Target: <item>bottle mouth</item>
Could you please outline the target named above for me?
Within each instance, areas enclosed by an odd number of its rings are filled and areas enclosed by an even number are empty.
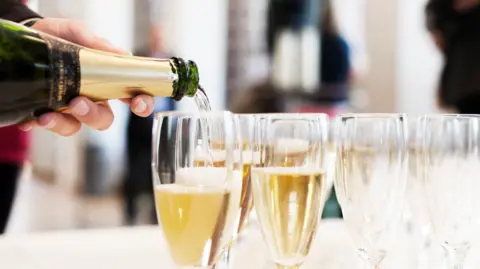
[[[187,73],[188,71],[187,78],[187,83],[185,91],[185,95],[192,97],[195,96],[195,95],[197,91],[200,87],[199,82],[199,77],[198,68],[195,62],[190,60],[188,60],[186,64],[187,66]],[[205,93],[203,90],[201,92]]]
[[[172,57],[171,59],[173,63],[172,70],[174,73],[178,74],[178,79],[174,83],[174,90],[172,98],[177,101],[181,100],[184,96],[188,96],[193,97],[196,93],[199,88],[199,81],[198,70],[197,66],[194,61],[189,61],[185,62],[184,60],[180,58]],[[202,90],[203,94],[205,92]]]

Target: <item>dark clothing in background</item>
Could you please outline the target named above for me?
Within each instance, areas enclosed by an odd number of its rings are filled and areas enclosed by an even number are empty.
[[[443,103],[449,107],[454,107],[460,114],[480,114],[480,4],[467,11],[461,12],[454,11],[452,0],[430,0],[427,6],[427,26],[429,30],[438,34],[442,37],[444,47],[441,49],[444,57],[444,65],[441,76],[440,83],[439,95]]]
[[[340,36],[336,34],[324,33],[321,40],[321,75],[322,83],[327,84],[347,84],[349,80],[350,71],[351,67],[349,46],[345,40]]]
[[[271,0],[269,3],[267,15],[267,50],[270,55],[272,55],[275,45],[276,34],[281,30],[287,28],[291,29],[295,31],[302,29],[306,25],[318,25],[319,19],[319,1],[293,0]]]
[[[142,194],[147,194],[147,198],[153,196],[151,164],[152,136],[153,117],[143,118],[131,113],[127,128],[127,162],[128,168],[126,178],[124,184],[124,191],[126,222],[132,225],[137,216],[136,200]],[[152,221],[155,220],[153,211]]]
[[[22,169],[25,160],[27,155],[28,145],[28,133],[21,131],[16,126],[0,127],[0,135],[2,143],[0,143],[0,234],[3,234],[7,225],[9,217],[14,200],[18,178]],[[17,22],[21,22],[28,19],[41,17],[23,4],[23,1],[13,0],[0,0],[0,18],[6,20]]]
[[[17,22],[21,22],[28,19],[35,18],[40,18],[41,16],[31,10],[20,1],[18,0],[0,0],[0,18],[6,20]]]
[[[321,23],[322,19],[318,11],[320,6],[311,7],[309,4],[319,5],[319,1],[287,0],[272,0],[268,6],[267,19],[267,30],[266,37],[267,51],[271,57],[275,49],[277,34],[284,29],[290,29],[296,31],[300,30],[306,25],[318,25],[318,33],[321,42],[319,68],[321,74],[318,74],[322,84],[322,92],[317,96],[322,103],[329,102],[332,104],[348,100],[349,81],[351,65],[350,56],[350,50],[348,45],[344,38],[333,30],[326,27],[322,27]],[[314,102],[319,100],[310,100]]]
[[[21,170],[21,166],[17,164],[0,163],[0,234],[4,233],[6,228],[12,207],[16,191],[17,183]]]
[[[457,36],[446,51],[445,64],[441,80],[440,95],[446,103],[454,107],[462,114],[480,114],[480,30],[478,33],[465,36]]]

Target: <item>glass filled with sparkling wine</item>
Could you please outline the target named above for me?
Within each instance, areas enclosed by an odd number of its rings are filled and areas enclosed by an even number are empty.
[[[156,114],[154,124],[154,137],[152,165],[154,182],[154,189],[157,217],[173,262],[179,268],[212,268],[217,263],[222,252],[231,240],[236,220],[241,197],[242,185],[242,168],[237,164],[242,164],[241,155],[237,154],[240,138],[237,119],[230,112],[200,112],[196,113],[167,112]],[[219,142],[222,146],[220,151],[218,148]]]
[[[322,210],[323,197],[326,193],[326,176],[328,141],[328,117],[323,114],[271,114],[273,115],[259,115],[255,124],[255,151],[259,153],[254,155],[252,169],[252,188],[255,208],[262,234],[272,260],[278,268],[300,268],[310,250],[318,225]]]

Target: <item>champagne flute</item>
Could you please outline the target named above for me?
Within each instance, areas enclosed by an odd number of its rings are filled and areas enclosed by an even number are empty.
[[[417,127],[419,123],[420,116],[408,116],[408,150],[409,154],[408,163],[408,174],[405,205],[404,211],[407,231],[412,237],[413,248],[415,268],[422,269],[430,267],[427,251],[431,244],[431,224],[428,216],[428,212],[426,202],[424,198],[423,179],[424,166],[420,165],[418,161],[418,155],[421,151],[421,138],[424,134]]]
[[[253,197],[251,191],[251,170],[253,159],[258,157],[254,151],[254,146],[253,142],[254,136],[254,131],[256,116],[255,114],[236,114],[239,123],[242,140],[241,152],[243,164],[242,192],[238,225],[238,229],[234,235],[234,239],[237,239],[248,224],[250,214],[253,208]]]
[[[233,114],[228,112],[203,112],[194,114],[179,112],[164,112],[155,114],[154,127],[154,137],[152,162],[156,208],[158,220],[172,259],[177,268],[212,268],[217,262],[222,251],[230,241],[232,232],[237,215],[237,210],[240,200],[242,180],[242,172],[238,165],[242,163],[240,155],[235,153],[240,140],[237,121]],[[223,147],[221,151],[215,149],[217,142],[222,142]]]
[[[326,195],[324,196],[324,200],[322,201],[322,205],[326,205],[325,204],[330,197],[333,191],[333,187],[335,175],[336,154],[334,130],[334,124],[329,124],[328,128],[329,132],[328,139],[328,148],[326,158],[327,175],[326,179],[327,179],[326,191]]]
[[[241,138],[241,142],[237,148],[237,154],[240,154],[243,164],[239,164],[242,168],[242,183],[240,201],[238,205],[238,212],[237,217],[233,231],[231,243],[227,246],[222,255],[222,263],[226,268],[230,268],[231,250],[233,244],[239,237],[245,226],[253,206],[253,198],[251,192],[251,172],[253,148],[253,135],[255,119],[255,114],[236,114],[235,116],[239,124],[239,130]],[[217,148],[223,148],[220,144]]]
[[[480,217],[478,213],[480,208],[480,182],[478,178],[480,171],[480,115],[426,115],[421,118],[417,127],[423,135],[418,137],[421,145],[421,151],[418,155],[419,165],[423,167],[423,176],[424,198],[426,202],[433,231],[433,235],[437,237],[448,258],[449,264],[448,268],[457,269],[462,269],[466,255],[471,247],[474,236],[479,224]]]
[[[335,189],[343,214],[345,223],[352,239],[363,261],[365,269],[378,269],[381,262],[385,256],[391,230],[400,220],[403,200],[405,192],[407,167],[406,132],[406,116],[401,114],[345,114],[339,116],[336,121],[337,159],[335,182]]]
[[[259,116],[255,124],[255,146],[259,153],[257,159],[253,159],[254,163],[252,169],[252,188],[256,213],[261,231],[272,260],[278,268],[286,268],[290,269],[299,268],[308,254],[317,229],[321,214],[323,197],[326,193],[326,175],[325,170],[328,130],[327,131],[328,119],[325,114],[272,114]]]

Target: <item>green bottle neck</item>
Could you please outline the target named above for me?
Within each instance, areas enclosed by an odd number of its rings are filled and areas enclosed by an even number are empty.
[[[173,92],[172,99],[179,101],[185,96],[193,97],[196,93],[199,88],[199,77],[198,68],[195,62],[191,61],[186,62],[180,58],[171,58],[172,68],[172,72],[178,75],[178,79],[173,82]]]

